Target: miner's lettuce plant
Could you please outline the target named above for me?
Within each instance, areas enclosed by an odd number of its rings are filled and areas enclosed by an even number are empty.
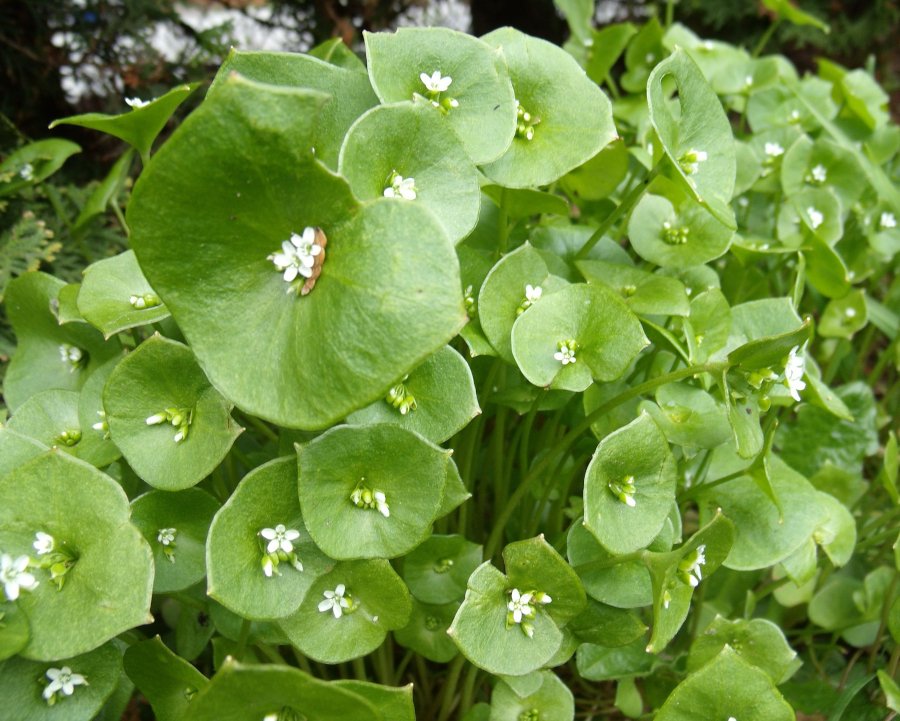
[[[307,55],[231,52],[200,104],[162,144],[154,140],[193,87],[183,87],[117,116],[83,115],[56,121],[108,132],[132,145],[85,212],[97,215],[112,205],[128,237],[128,251],[90,264],[78,285],[32,271],[9,282],[4,305],[18,342],[3,384],[9,419],[0,430],[0,719],[116,719],[137,688],[161,721],[321,719],[551,721],[619,716],[667,721],[789,721],[797,711],[863,720],[900,710],[897,532],[897,379],[900,296],[893,274],[900,245],[899,131],[884,111],[885,94],[869,75],[822,62],[818,75],[799,76],[788,60],[700,39],[676,23],[591,29],[584,3],[560,2],[573,30],[566,50],[508,27],[477,38],[444,29],[409,29],[365,36],[365,62],[334,42]],[[43,140],[6,158],[0,195],[12,196],[46,180],[77,147]],[[134,151],[144,162],[123,215],[116,196]],[[771,7],[793,23],[809,18],[785,2]]]

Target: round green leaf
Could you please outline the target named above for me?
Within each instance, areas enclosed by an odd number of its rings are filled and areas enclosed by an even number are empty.
[[[478,172],[455,134],[433,108],[407,102],[373,108],[356,121],[348,132],[341,150],[339,171],[347,180],[356,197],[365,201],[381,197],[391,187],[395,175],[414,182],[415,198],[411,200],[400,197],[397,202],[415,202],[430,210],[442,225],[448,238],[455,243],[469,234],[478,219],[481,196]]]
[[[780,241],[789,248],[797,248],[801,246],[808,235],[814,235],[832,247],[843,235],[843,223],[841,202],[832,190],[824,188],[804,188],[790,197],[789,201],[781,206],[777,221],[777,234]]]
[[[330,430],[298,449],[300,478],[299,495],[310,534],[318,546],[332,558],[345,559],[401,556],[425,540],[441,505],[449,453],[414,433],[388,423],[366,426],[342,426]],[[376,500],[374,493],[384,493],[383,501]]]
[[[685,50],[677,48],[672,54],[656,66],[648,79],[647,92],[651,122],[683,188],[708,209],[717,220],[728,228],[735,228],[734,215],[730,205],[735,185],[736,167],[734,140],[730,124],[720,101],[695,62]],[[674,80],[678,95],[678,116],[674,113],[663,86],[667,78]]]
[[[210,524],[219,507],[219,503],[204,490],[192,488],[187,490],[175,493],[154,490],[139,497],[132,502],[132,521],[153,549],[155,568],[154,593],[167,593],[183,590],[197,583],[205,577],[206,539]],[[174,534],[174,540],[162,543]],[[163,532],[174,530],[172,535]]]
[[[683,383],[670,383],[656,390],[656,403],[644,402],[639,407],[651,415],[670,442],[682,446],[712,449],[724,443],[730,437],[725,407],[703,389]]]
[[[530,36],[510,27],[504,27],[483,36],[484,42],[498,49],[506,59],[518,107],[532,118],[519,117],[515,137],[503,156],[484,167],[485,174],[499,184],[514,188],[547,185],[586,162],[617,137],[610,101],[595,83],[588,78],[575,60],[561,48],[545,40]]]
[[[381,717],[370,702],[354,692],[314,678],[295,668],[281,665],[243,665],[229,659],[194,699],[187,710],[184,721],[258,721],[271,714],[276,714],[286,708],[311,721],[344,721],[351,719],[362,721],[379,721]]]
[[[78,390],[94,370],[120,351],[121,347],[117,341],[105,342],[97,331],[83,323],[73,323],[60,326],[50,309],[64,285],[62,281],[43,273],[34,272],[21,275],[8,284],[5,297],[6,312],[17,337],[17,346],[4,378],[3,394],[7,406],[13,411],[29,397],[37,392],[50,389]]]
[[[115,367],[106,385],[103,398],[110,434],[135,472],[150,485],[168,491],[180,490],[194,485],[208,475],[222,460],[241,431],[230,416],[230,405],[210,384],[188,347],[166,338],[156,336],[147,340]],[[176,424],[179,416],[190,425]]]
[[[805,189],[819,187],[826,187],[834,191],[838,197],[842,208],[850,208],[859,198],[866,186],[859,181],[863,172],[854,156],[851,152],[826,138],[822,138],[814,142],[806,135],[802,135],[786,151],[782,162],[781,175],[781,182],[785,195],[791,197]]]
[[[114,691],[122,674],[122,655],[116,644],[108,643],[88,653],[50,663],[33,661],[18,657],[11,659],[0,665],[0,698],[4,699],[7,707],[0,711],[0,718],[4,721],[55,721],[61,719],[68,721],[89,721],[96,718],[101,708]],[[50,668],[59,669],[68,666],[72,673],[83,675],[85,683],[74,686],[73,694],[66,696],[63,692],[56,693],[54,705],[50,705],[43,697],[43,693],[50,683],[46,674]]]
[[[34,572],[39,584],[33,591],[21,593],[18,603],[27,616],[32,630],[32,638],[22,654],[31,659],[55,660],[91,650],[118,634],[152,620],[149,614],[153,574],[151,550],[135,527],[129,523],[130,510],[127,498],[118,484],[100,471],[63,453],[52,450],[16,469],[0,481],[0,548],[14,556],[33,555],[35,536],[38,531],[52,535],[58,547],[67,549],[75,556],[75,562],[65,575],[61,591],[50,579],[50,571],[38,570]]]
[[[424,604],[412,598],[412,612],[408,623],[405,627],[394,632],[394,636],[398,643],[437,663],[447,663],[460,652],[447,634],[448,629],[460,604],[456,602],[440,605]]]
[[[633,248],[643,259],[663,267],[680,269],[702,264],[719,257],[727,251],[734,233],[704,209],[692,201],[682,197],[673,203],[672,198],[660,195],[648,194],[641,199],[631,216],[628,225],[629,237]],[[654,188],[669,190],[666,185],[660,184]]]
[[[16,603],[7,601],[8,602],[0,602],[0,661],[3,661],[15,655],[27,646],[30,636],[30,629],[26,616]]]
[[[86,320],[103,332],[106,338],[126,329],[157,322],[169,316],[169,312],[159,299],[144,277],[139,267],[133,251],[129,250],[119,255],[96,262],[86,268],[78,297],[78,309]]]
[[[208,594],[236,613],[247,618],[265,620],[285,617],[295,611],[317,577],[331,569],[333,563],[318,549],[309,536],[305,526],[296,492],[296,466],[293,457],[274,460],[256,469],[246,476],[226,503],[216,514],[209,531],[206,562],[208,578]],[[265,547],[260,531],[265,528],[274,529],[279,523],[301,534],[293,543],[294,551],[303,566],[303,571],[298,571],[287,561],[282,561],[273,577],[266,577],[262,565]]]
[[[107,361],[90,374],[79,393],[78,402],[78,414],[79,426],[82,430],[82,434],[90,434],[103,441],[99,445],[95,464],[99,467],[107,466],[121,457],[121,451],[111,440],[105,411],[103,406],[102,397],[107,380],[122,357],[117,355]]]
[[[340,679],[331,683],[332,687],[342,688],[353,692],[372,703],[380,714],[384,721],[415,721],[415,710],[413,702],[413,684],[410,683],[403,687],[397,687],[385,686],[371,682],[352,679]]]
[[[743,721],[795,721],[795,714],[791,707],[779,693],[770,677],[763,671],[747,663],[730,646],[725,646],[721,653],[699,670],[691,674],[672,692],[655,717],[657,721],[718,721],[722,719],[734,718]]]
[[[683,283],[678,279],[653,273],[624,264],[597,260],[577,261],[578,269],[589,283],[598,283],[606,286],[620,294],[629,308],[636,313],[646,315],[667,315],[688,316],[690,312],[690,302]]]
[[[629,553],[645,547],[659,534],[674,502],[676,485],[675,463],[665,436],[658,426],[648,414],[642,413],[635,421],[609,435],[600,442],[586,471],[584,492],[585,510],[585,525],[608,551],[619,554]]]
[[[587,643],[579,647],[576,660],[579,675],[584,679],[596,681],[616,680],[646,675],[652,669],[653,657],[646,649],[644,638],[640,638],[629,644],[613,648]]]
[[[536,672],[540,683],[536,690],[521,697],[508,683],[502,681],[495,687],[491,696],[491,721],[519,721],[524,718],[538,718],[542,721],[571,721],[574,717],[574,701],[572,693],[566,685],[551,671]]]
[[[364,69],[348,69],[309,55],[277,52],[246,52],[232,50],[221,66],[209,92],[219,92],[234,72],[253,81],[281,86],[286,88],[314,90],[331,97],[318,111],[300,122],[312,124],[308,147],[314,148],[316,157],[333,170],[337,168],[339,152],[348,130],[355,120],[378,102]]]
[[[512,332],[512,350],[517,364],[525,377],[534,385],[578,391],[584,391],[595,380],[610,381],[620,377],[648,342],[637,318],[614,293],[596,285],[572,284],[542,299],[516,320]],[[575,361],[565,364],[556,357],[563,350],[562,345],[573,341],[575,345]]]
[[[471,574],[482,561],[482,547],[459,535],[433,535],[406,555],[403,565],[403,577],[414,597],[420,601],[430,604],[445,604],[461,600],[465,593],[467,580]]]
[[[185,712],[198,691],[206,686],[208,681],[195,667],[164,645],[159,636],[134,643],[126,650],[123,661],[125,670],[128,676],[150,703],[158,721],[176,721],[184,716]]]
[[[323,428],[385,394],[392,383],[453,337],[465,320],[454,248],[430,213],[417,205],[384,199],[359,208],[344,181],[313,160],[296,118],[314,116],[323,99],[320,93],[257,84],[229,77],[176,132],[141,176],[128,209],[133,246],[147,278],[166,303],[213,384],[231,401],[253,414],[290,427]],[[306,297],[292,291],[270,258],[293,234],[318,226],[327,238],[327,256],[314,289]],[[204,213],[197,213],[196,193],[204,195]]]
[[[738,570],[751,570],[769,567],[786,558],[808,539],[816,529],[826,521],[828,514],[827,508],[821,503],[818,493],[805,478],[775,457],[771,457],[769,478],[773,492],[780,502],[782,513],[769,497],[749,475],[736,478],[709,491],[716,507],[720,507],[725,516],[734,522],[736,532],[734,544],[725,563],[726,567]]]
[[[477,666],[495,674],[518,675],[527,674],[547,664],[563,643],[563,634],[548,614],[544,613],[543,607],[537,609],[532,624],[532,637],[527,636],[520,624],[507,624],[508,605],[513,587],[509,579],[486,561],[470,577],[466,597],[448,632],[465,657]],[[553,590],[545,589],[552,596]]]
[[[821,546],[835,567],[840,567],[847,564],[852,558],[857,538],[856,522],[851,512],[846,506],[833,496],[827,493],[819,492],[819,500],[828,510],[827,520],[814,532],[813,537],[817,544]]]
[[[818,333],[823,337],[838,338],[850,338],[867,324],[868,318],[868,310],[865,293],[861,290],[854,290],[841,297],[830,300],[824,309],[818,329]]]
[[[279,624],[293,645],[310,658],[327,663],[339,663],[368,654],[383,642],[388,631],[403,628],[408,622],[411,612],[411,600],[407,589],[388,561],[382,559],[340,562],[329,572],[316,580],[296,612],[290,616],[280,620]],[[344,587],[344,597],[350,608],[343,608],[341,617],[336,617],[332,606],[325,605],[341,585]]]
[[[470,420],[480,413],[472,372],[464,358],[449,346],[445,346],[427,359],[394,387],[385,398],[350,415],[347,420],[349,424],[391,423],[419,434],[435,443],[442,443],[466,426]]]
[[[384,104],[416,99],[431,109],[455,131],[473,162],[481,164],[495,160],[510,146],[516,127],[516,112],[515,99],[502,52],[469,35],[446,28],[402,28],[393,33],[364,33],[369,76],[376,93]],[[431,99],[426,97],[428,89],[421,78],[422,74],[431,77],[436,73],[452,80],[447,89],[436,97],[436,102],[448,104],[455,99],[459,107],[431,108]]]

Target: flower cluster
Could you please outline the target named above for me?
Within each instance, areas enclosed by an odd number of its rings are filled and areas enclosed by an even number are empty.
[[[689,228],[685,226],[675,226],[669,221],[663,221],[663,228],[662,237],[665,242],[671,245],[681,245],[687,243],[690,232]]]
[[[189,431],[193,418],[193,409],[169,407],[160,412],[150,416],[145,421],[147,425],[157,425],[167,423],[178,429],[173,438],[176,444],[184,441],[188,436]]]
[[[538,117],[534,116],[524,108],[518,100],[516,100],[517,125],[516,128],[516,137],[530,142],[534,137],[535,132],[535,128],[542,120]]]
[[[517,624],[526,636],[533,637],[534,630],[533,625],[537,608],[551,603],[552,599],[549,595],[543,592],[532,590],[523,593],[517,588],[512,588],[507,592],[511,595],[507,605],[506,625],[508,629]]]
[[[376,489],[372,489],[362,484],[363,478],[351,494],[350,499],[355,506],[366,509],[376,509],[380,514],[386,518],[390,517],[390,510],[384,492]]]
[[[806,388],[806,384],[803,378],[805,371],[805,357],[799,353],[799,347],[795,347],[790,352],[786,365],[784,373],[784,381],[793,399],[798,402],[801,400],[800,396],[800,392]]]
[[[628,475],[620,482],[609,480],[608,487],[611,493],[627,506],[633,508],[637,505],[634,496],[636,492],[635,479],[634,475]]]
[[[141,310],[151,308],[161,305],[161,299],[154,293],[151,292],[147,293],[131,295],[129,298],[129,302],[134,309]]]
[[[318,607],[319,612],[331,612],[336,620],[346,614],[352,613],[358,607],[351,595],[347,592],[344,584],[338,584],[333,591],[329,590],[324,591],[323,596],[323,600],[319,602]]]
[[[414,178],[410,177],[405,178],[393,169],[386,185],[383,191],[383,197],[396,198],[407,200],[415,200],[417,197],[417,190]]]
[[[297,540],[300,536],[300,532],[295,529],[289,529],[283,524],[278,524],[273,528],[263,528],[258,533],[263,551],[261,562],[264,575],[269,578],[280,574],[278,567],[281,562],[287,562],[298,572],[303,572],[303,566],[294,549],[293,541]]]
[[[577,361],[576,356],[577,345],[576,341],[572,339],[559,341],[557,345],[557,350],[554,354],[554,359],[558,361],[564,366],[569,364],[573,364]]]
[[[705,552],[706,548],[705,544],[701,544],[695,549],[689,553],[679,562],[677,574],[680,580],[693,588],[697,587],[702,579],[702,567],[706,564]]]
[[[67,577],[68,572],[74,567],[77,560],[77,554],[64,542],[59,543],[52,535],[39,530],[35,535],[35,540],[32,545],[39,559],[38,567],[49,570],[51,575],[50,580],[56,585],[58,590],[62,589]]]
[[[385,398],[386,402],[401,413],[401,415],[406,415],[411,411],[417,410],[417,403],[415,398],[408,390],[405,385],[408,376],[404,376],[403,380],[390,388]]]
[[[73,372],[81,368],[85,365],[87,356],[83,350],[75,346],[63,342],[58,348],[61,361],[70,366],[70,372]]]
[[[530,284],[526,284],[524,299],[516,311],[517,316],[523,313],[535,303],[541,299],[543,290],[541,286],[533,286]]]
[[[288,292],[294,289],[293,284],[298,277],[308,281],[314,277],[317,266],[317,257],[325,253],[315,227],[305,227],[302,234],[292,233],[290,239],[282,242],[281,251],[268,255],[267,259],[273,262],[278,271],[282,272],[284,281],[292,284]]]
[[[701,163],[707,161],[708,157],[707,151],[697,150],[693,148],[681,155],[678,162],[681,168],[686,175],[694,175],[699,171]]]
[[[449,88],[452,82],[452,77],[448,76],[442,76],[440,70],[435,70],[430,76],[424,72],[420,73],[420,79],[426,88],[425,95],[434,107],[439,109],[446,113],[460,106],[456,99],[448,96],[441,97]]]
[[[175,556],[177,528],[163,528],[158,530],[157,537],[157,541],[161,544],[163,552],[167,559],[174,564]]]

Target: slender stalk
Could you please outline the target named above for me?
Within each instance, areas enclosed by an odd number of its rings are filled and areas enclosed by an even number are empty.
[[[465,660],[463,656],[459,654],[451,664],[447,677],[444,682],[440,709],[437,717],[437,721],[447,721],[451,714],[456,703],[456,689],[458,685],[460,676]]]
[[[759,57],[783,20],[779,18],[769,26],[760,39],[753,51],[752,55],[753,59]]]
[[[235,659],[239,661],[242,659],[246,649],[251,627],[251,621],[248,619],[243,619],[236,648],[234,655]]]

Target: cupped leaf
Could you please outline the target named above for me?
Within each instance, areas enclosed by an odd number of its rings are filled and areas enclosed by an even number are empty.
[[[670,442],[687,447],[696,447],[712,449],[724,443],[729,436],[725,406],[703,389],[684,383],[673,383],[662,386],[656,391],[656,404],[646,402],[641,404],[640,408],[650,414]]]
[[[472,373],[466,360],[449,346],[445,346],[427,359],[391,388],[385,398],[348,416],[349,424],[391,423],[419,434],[435,443],[442,443],[466,426],[480,412]]]
[[[699,670],[691,674],[675,688],[656,715],[657,721],[696,721],[700,719],[714,720],[733,718],[743,721],[795,721],[795,714],[791,707],[783,698],[766,672],[744,661],[737,652],[728,645],[717,656]]]
[[[612,433],[600,442],[585,475],[585,525],[608,551],[619,554],[629,553],[645,547],[658,535],[674,502],[676,481],[675,464],[665,436],[649,414],[644,413],[627,426]]]
[[[11,430],[34,439],[45,446],[57,448],[98,467],[106,466],[118,458],[120,453],[114,445],[89,426],[83,426],[79,416],[80,394],[74,391],[58,390],[48,390],[33,395],[16,410],[8,425]]]
[[[7,181],[0,183],[0,197],[15,194],[25,187],[42,181],[60,169],[68,158],[81,151],[81,147],[71,141],[60,139],[46,139],[27,144],[7,156],[0,165],[0,175]]]
[[[431,109],[454,130],[471,158],[477,165],[495,160],[510,146],[516,129],[516,111],[515,98],[502,52],[469,35],[446,28],[402,28],[393,33],[364,33],[369,75],[373,88],[383,103],[403,102],[415,99]],[[429,88],[422,79],[423,74],[435,88],[446,85],[446,89],[437,93]],[[430,107],[437,102],[438,108]]]
[[[448,632],[465,657],[477,666],[492,673],[515,676],[527,674],[547,664],[563,643],[563,634],[542,607],[536,609],[534,618],[530,621],[531,635],[525,632],[521,624],[509,621],[509,606],[514,588],[508,578],[487,561],[470,576],[466,597]],[[518,589],[522,593],[531,589]],[[553,594],[548,588],[545,593]]]
[[[456,602],[439,605],[425,604],[413,598],[410,619],[406,626],[393,632],[398,643],[437,663],[447,663],[458,654],[459,650],[447,634],[450,625],[460,604]]]
[[[385,559],[340,562],[329,572],[316,580],[296,612],[278,622],[292,644],[310,658],[326,663],[339,663],[368,654],[383,642],[388,631],[400,629],[408,623],[411,612],[411,602],[408,589]]]
[[[459,535],[433,535],[403,558],[403,577],[414,597],[426,604],[445,604],[462,599],[465,593],[467,580],[471,574],[482,561],[482,547]]]
[[[677,48],[671,55],[656,66],[648,79],[647,92],[651,122],[683,188],[708,209],[717,220],[728,228],[735,228],[734,216],[730,203],[735,186],[736,164],[733,137],[730,124],[720,101],[695,62],[685,50]],[[664,88],[664,82],[668,77],[674,81],[678,94],[678,115],[676,116]]]
[[[760,618],[730,620],[718,615],[692,644],[688,661],[688,670],[692,672],[701,668],[716,657],[726,645],[735,651],[742,659],[766,672],[775,684],[780,684],[790,678],[800,665],[796,652],[792,650],[780,628],[769,620]]]
[[[413,684],[411,683],[403,687],[394,687],[353,679],[341,679],[331,683],[332,687],[348,690],[371,702],[384,721],[415,721],[415,710],[413,702]]]
[[[646,649],[644,640],[640,638],[627,645],[611,648],[604,646],[588,643],[583,644],[579,647],[576,658],[576,662],[579,674],[584,679],[596,681],[625,679],[645,675],[652,670],[654,658]]]
[[[641,199],[631,216],[628,225],[629,238],[635,251],[640,257],[662,267],[681,269],[704,264],[726,253],[734,233],[715,217],[680,192],[676,192],[673,184],[657,180],[652,189],[667,195],[648,194]]]
[[[154,490],[139,497],[132,502],[132,521],[153,549],[155,568],[154,593],[167,593],[183,590],[203,579],[206,574],[206,540],[210,524],[219,507],[219,503],[208,493],[198,488],[193,488],[175,493]]]
[[[318,546],[332,558],[344,559],[400,556],[410,551],[426,538],[441,505],[449,452],[436,446],[415,433],[391,424],[376,424],[363,426],[342,426],[330,430],[298,449],[299,465],[299,496],[310,534]]]
[[[83,227],[93,218],[106,212],[107,208],[117,201],[117,197],[126,183],[133,163],[134,150],[129,148],[114,164],[106,176],[100,182],[88,198],[77,217],[74,226],[75,230]]]
[[[339,152],[344,138],[353,122],[367,110],[378,103],[366,75],[357,69],[343,67],[312,56],[293,53],[259,52],[244,52],[232,50],[223,63],[210,89],[210,96],[226,87],[234,73],[260,83],[268,83],[286,88],[311,90],[328,96],[319,111],[301,120],[304,124],[313,123],[307,146],[297,150],[306,151],[312,148],[316,156],[331,169],[337,169]]]
[[[133,251],[129,250],[117,256],[99,261],[86,268],[77,301],[78,309],[85,319],[100,330],[107,338],[122,330],[161,321],[169,316],[168,311],[143,276]]]
[[[184,721],[259,721],[267,716],[278,714],[285,710],[310,721],[342,721],[353,718],[362,721],[380,721],[381,717],[373,705],[359,694],[315,678],[293,667],[278,665],[243,665],[230,658],[188,706]]]
[[[455,243],[465,237],[474,227],[478,218],[480,202],[479,174],[457,137],[433,108],[407,102],[373,108],[356,121],[347,134],[341,149],[339,171],[347,180],[356,197],[363,201],[381,197],[390,191],[399,202],[415,202],[430,210],[441,224],[450,240]],[[414,187],[402,186],[404,182]]]
[[[50,578],[49,570],[34,571],[39,584],[32,592],[22,592],[18,602],[31,624],[32,636],[22,655],[32,659],[55,660],[92,650],[118,634],[152,620],[149,613],[153,579],[152,551],[129,520],[130,510],[127,498],[118,484],[100,471],[63,453],[52,450],[15,469],[0,482],[0,548],[14,556],[31,555],[38,531],[54,537],[56,548],[64,551],[74,562],[63,576],[61,590]]]
[[[262,85],[231,77],[179,128],[138,183],[128,210],[133,246],[147,278],[166,303],[213,384],[231,401],[249,412],[289,427],[322,428],[384,395],[392,383],[453,337],[465,320],[454,248],[427,209],[385,198],[359,209],[345,182],[314,161],[308,147],[312,129],[297,121],[315,116],[325,96],[318,92]],[[327,240],[327,256],[314,289],[307,296],[287,282],[270,257],[294,234],[319,226]],[[204,193],[205,213],[196,213],[196,192]]]
[[[584,391],[594,380],[611,381],[621,376],[648,342],[638,319],[615,293],[596,285],[572,284],[542,299],[516,319],[512,333],[512,352],[524,376],[534,385],[578,391]]]
[[[183,718],[196,694],[208,684],[208,679],[192,665],[165,646],[158,635],[156,637],[135,643],[126,650],[123,661],[126,673],[149,702],[158,721],[179,721]]]
[[[507,682],[500,681],[494,689],[491,698],[491,721],[518,721],[524,718],[538,718],[544,721],[571,721],[574,717],[574,699],[572,693],[563,681],[551,671],[534,672],[537,677],[537,688],[529,693],[520,696]]]
[[[160,97],[144,103],[133,105],[131,110],[123,114],[115,115],[92,113],[71,116],[53,121],[49,127],[53,129],[59,125],[74,125],[100,131],[121,139],[136,148],[141,155],[145,164],[149,161],[150,151],[154,141],[178,107],[201,83],[194,83],[175,87]]]
[[[104,342],[100,334],[85,324],[73,323],[60,326],[51,310],[51,306],[64,286],[63,282],[45,273],[29,272],[11,281],[7,287],[5,305],[9,320],[16,334],[18,344],[5,375],[3,392],[6,405],[13,411],[29,397],[37,392],[50,389],[78,390],[94,370],[122,350],[118,341]]]
[[[610,101],[569,54],[559,47],[547,41],[527,35],[511,27],[505,27],[494,31],[483,37],[484,42],[501,51],[507,62],[517,104],[517,128],[512,143],[501,157],[484,167],[485,174],[499,184],[513,188],[547,185],[589,160],[617,137]]]
[[[647,627],[635,612],[600,603],[590,599],[585,610],[570,622],[566,628],[573,633],[579,641],[611,647],[617,647],[627,645],[644,636]]]
[[[847,564],[852,558],[857,538],[856,522],[852,513],[846,506],[833,496],[827,493],[820,492],[819,497],[820,501],[828,510],[828,518],[813,534],[814,541],[820,545],[835,567],[840,567]]]
[[[583,260],[576,263],[579,270],[588,282],[602,284],[619,293],[629,308],[636,313],[645,315],[686,316],[690,314],[689,298],[681,281],[676,278],[664,276],[623,264],[597,260]]]
[[[296,492],[297,477],[295,459],[290,457],[274,460],[254,470],[243,479],[225,505],[216,513],[209,530],[206,559],[208,579],[208,594],[227,608],[246,618],[262,620],[286,617],[296,610],[316,579],[331,569],[334,563],[322,553],[310,538],[305,526]],[[287,539],[303,570],[294,567],[289,557],[280,560],[270,577],[265,574],[264,562],[270,540],[260,534],[265,529],[276,529],[282,524],[286,531],[298,531],[299,537]]]
[[[150,485],[168,491],[182,490],[198,483],[220,463],[241,431],[230,415],[230,405],[210,384],[188,347],[158,335],[147,340],[115,367],[104,390],[103,403],[111,436],[135,472]]]
[[[33,661],[19,657],[11,659],[0,665],[0,698],[4,699],[7,708],[0,710],[0,719],[7,721],[50,721],[60,719],[67,721],[88,721],[99,718],[98,714],[106,701],[114,692],[122,674],[122,654],[115,644],[108,643],[90,652],[50,663]],[[69,696],[57,689],[53,704],[49,705],[43,694],[52,684],[47,672],[60,670],[67,666],[72,673],[82,676],[84,682],[73,686],[73,691]]]
[[[807,136],[803,135],[787,149],[783,158],[780,177],[783,190],[788,197],[792,197],[806,188],[826,187],[834,191],[840,200],[840,207],[851,208],[866,188],[866,184],[859,181],[863,171],[853,154],[836,143],[826,138],[821,138],[814,142]]]
[[[818,327],[819,334],[824,337],[837,338],[850,338],[867,324],[868,309],[865,296],[862,290],[853,290],[842,297],[833,299],[828,304],[822,314],[821,321]]]

